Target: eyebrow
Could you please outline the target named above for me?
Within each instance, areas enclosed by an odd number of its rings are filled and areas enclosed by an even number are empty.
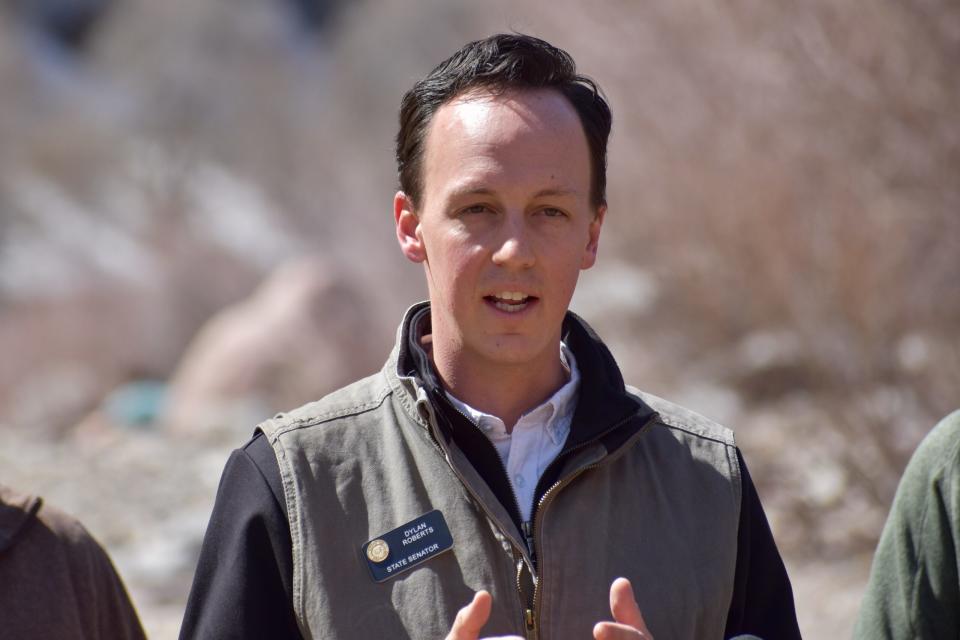
[[[497,196],[496,192],[488,188],[482,187],[473,188],[467,187],[466,188],[454,190],[450,195],[454,198],[478,195],[493,196]],[[548,188],[541,190],[534,194],[533,198],[552,197],[565,197],[578,195],[578,191],[570,189],[556,188]]]
[[[574,196],[578,195],[577,190],[557,188],[550,188],[548,189],[544,189],[538,192],[534,196],[534,198],[545,197],[570,196]]]
[[[476,195],[484,195],[491,196],[496,194],[491,189],[480,187],[474,188],[467,187],[455,189],[450,193],[450,197],[457,198]]]

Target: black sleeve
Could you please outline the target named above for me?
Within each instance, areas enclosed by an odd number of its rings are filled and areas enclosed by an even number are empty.
[[[778,551],[758,495],[741,454],[738,449],[738,457],[742,481],[742,492],[734,591],[728,615],[724,638],[730,638],[739,634],[752,634],[766,640],[789,640],[801,638],[795,610],[792,588],[783,562]]]
[[[222,475],[210,521],[204,539],[180,634],[180,640],[232,638],[250,638],[301,639],[292,606],[292,547],[278,464],[266,437],[258,433],[246,446],[233,452]]]

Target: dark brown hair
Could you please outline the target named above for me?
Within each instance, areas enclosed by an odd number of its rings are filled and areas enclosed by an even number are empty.
[[[400,188],[419,206],[423,192],[423,155],[428,129],[434,115],[440,107],[468,90],[480,88],[496,93],[511,90],[552,88],[562,93],[576,110],[586,136],[591,157],[591,201],[596,207],[605,203],[607,143],[612,121],[610,110],[597,85],[590,79],[577,73],[574,60],[568,53],[538,38],[521,34],[498,34],[466,45],[431,71],[425,78],[417,82],[403,97],[399,116],[400,124],[396,147]]]

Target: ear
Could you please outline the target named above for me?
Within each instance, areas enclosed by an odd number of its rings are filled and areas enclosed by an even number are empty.
[[[413,200],[402,191],[398,191],[394,197],[393,208],[397,238],[402,252],[411,262],[420,263],[426,259],[426,253],[420,228],[419,220],[414,211]]]
[[[581,269],[590,269],[595,263],[597,256],[600,234],[607,207],[605,204],[597,207],[595,215],[588,228],[588,241],[584,251],[581,265]]]

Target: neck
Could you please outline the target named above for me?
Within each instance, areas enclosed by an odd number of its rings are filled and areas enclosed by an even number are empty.
[[[535,361],[519,364],[495,362],[466,356],[443,348],[443,342],[435,336],[431,356],[444,387],[454,396],[472,407],[502,419],[509,434],[523,413],[537,406],[546,400],[567,381],[567,375],[560,358],[559,338],[555,349]]]

